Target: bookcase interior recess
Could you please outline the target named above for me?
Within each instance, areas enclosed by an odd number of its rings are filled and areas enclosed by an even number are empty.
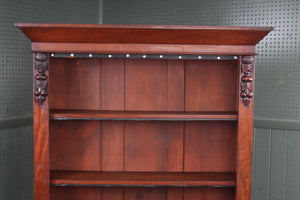
[[[255,45],[273,28],[265,27],[237,27],[105,25],[37,24],[15,24],[31,39],[34,56],[34,136],[35,200],[232,200],[251,200],[251,189],[254,73]]]
[[[235,182],[236,128],[236,118],[225,118],[230,115],[236,116],[236,92],[238,60],[189,60],[147,59],[55,58],[51,58],[49,66],[49,93],[56,94],[49,96],[50,116],[55,115],[50,122],[50,167],[51,199],[72,198],[80,198],[80,192],[89,193],[91,199],[97,199],[97,195],[105,196],[105,193],[120,193],[118,198],[133,199],[138,195],[138,199],[164,199],[173,195],[177,198],[188,199],[197,192],[209,199],[219,196],[234,200]],[[140,115],[151,113],[158,113],[162,114],[172,113],[215,114],[215,119],[206,118],[193,121],[188,119],[172,121],[155,119],[140,120],[127,118],[120,120],[112,120],[108,118],[97,120],[84,120],[72,119],[72,115],[66,120],[56,120],[55,114],[77,113],[76,112],[88,114],[92,112],[101,113],[133,113]],[[131,185],[149,186],[148,187],[131,189]],[[103,185],[120,186],[116,187],[95,187]],[[209,188],[199,188],[199,186],[220,186]],[[183,188],[190,185],[197,188]],[[58,187],[64,184],[68,186],[62,188]],[[175,185],[179,191],[172,189]],[[94,188],[83,187],[88,185]]]

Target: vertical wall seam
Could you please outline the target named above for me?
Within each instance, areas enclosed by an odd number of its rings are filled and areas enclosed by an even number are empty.
[[[253,137],[253,155],[252,170],[252,190],[251,188],[252,192],[251,190],[252,195],[252,199],[253,199],[255,192],[255,184],[254,177],[255,173],[256,159],[256,147],[255,149],[256,145],[256,129],[258,128],[254,128]]]
[[[2,141],[1,138],[2,140],[2,135],[1,130],[0,128],[0,175],[2,174]],[[0,178],[0,199],[3,193],[2,188],[2,182],[3,178],[1,178],[3,176],[0,176]]]
[[[272,141],[272,129],[269,129],[269,139],[270,137],[269,144],[269,163],[268,167],[269,171],[268,176],[268,194],[267,192],[268,196],[268,199],[271,200],[270,197],[270,191],[271,175],[271,157]]]
[[[284,174],[284,180],[285,178],[284,182],[284,186],[283,190],[284,192],[283,197],[284,195],[284,200],[286,200],[286,193],[287,177],[287,166],[288,150],[288,133],[286,129],[285,131],[285,140],[286,138],[285,148],[286,152],[285,150],[285,159]]]

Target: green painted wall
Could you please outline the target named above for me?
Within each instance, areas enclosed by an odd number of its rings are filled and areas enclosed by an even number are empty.
[[[60,23],[99,23],[99,0],[74,0],[70,1],[62,0],[0,0],[0,200],[33,200],[33,146],[32,113],[32,58],[30,42],[18,29],[13,26],[13,23],[18,22]]]
[[[299,187],[300,185],[300,131],[278,129],[256,128],[254,131],[254,149],[253,164],[254,168],[253,173],[253,193],[252,191],[253,200],[296,200],[300,199]]]
[[[0,200],[33,200],[33,133],[32,127],[30,124],[29,126],[19,127],[18,128],[2,129],[0,131],[0,175],[1,173],[0,182]]]

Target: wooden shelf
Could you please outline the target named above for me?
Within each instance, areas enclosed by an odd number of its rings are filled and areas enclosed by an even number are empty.
[[[237,112],[140,112],[128,111],[124,112],[122,111],[109,111],[87,110],[50,110],[50,119],[59,120],[166,120],[170,121],[187,120],[185,121],[192,120],[228,120],[233,121],[237,120]]]
[[[236,184],[235,178],[235,173],[231,172],[214,172],[190,173],[179,173],[165,172],[167,173],[159,172],[95,172],[87,171],[89,172],[79,171],[50,171],[50,184],[58,186],[85,185],[92,186],[221,186],[234,187]]]

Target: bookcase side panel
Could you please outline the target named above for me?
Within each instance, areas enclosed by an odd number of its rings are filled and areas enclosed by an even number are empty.
[[[34,96],[33,105],[33,117],[34,139],[34,200],[49,200],[49,111],[48,84],[49,84],[48,80],[49,75],[48,70],[48,61],[49,55],[46,53],[33,53],[33,70],[34,74],[33,91]]]
[[[239,70],[237,74],[238,79],[237,83],[239,90],[237,97],[238,120],[237,129],[237,143],[236,166],[236,200],[251,200],[252,167],[253,143],[253,123],[254,91],[254,56],[240,56],[239,62],[237,66]]]

